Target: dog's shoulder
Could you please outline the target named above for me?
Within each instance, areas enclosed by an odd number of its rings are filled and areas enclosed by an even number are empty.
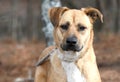
[[[37,66],[41,65],[42,64],[46,61],[48,61],[50,56],[54,51],[56,48],[55,46],[50,46],[46,48],[45,48],[41,53],[38,61],[36,65]]]

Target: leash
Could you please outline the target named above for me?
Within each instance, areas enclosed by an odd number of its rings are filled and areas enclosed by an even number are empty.
[[[48,60],[52,53],[53,54],[57,48],[53,48],[55,49],[51,49],[53,50],[44,57],[37,62],[35,66],[38,66],[42,64],[46,61]]]

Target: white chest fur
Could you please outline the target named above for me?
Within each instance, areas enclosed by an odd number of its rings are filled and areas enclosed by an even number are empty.
[[[81,73],[77,66],[76,66],[74,62],[70,62],[62,61],[62,65],[66,73],[67,78],[67,82],[86,82],[84,77]]]

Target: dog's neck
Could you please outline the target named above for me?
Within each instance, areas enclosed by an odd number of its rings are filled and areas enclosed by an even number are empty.
[[[58,54],[59,52],[58,57],[61,61],[72,62],[74,62],[79,58],[80,54],[80,52],[67,51],[64,51],[62,54],[61,52],[58,48],[57,50],[57,52]]]
[[[60,59],[62,66],[63,67],[67,78],[67,82],[85,82],[85,79],[83,75],[78,67],[75,63],[75,62],[78,58],[79,54],[78,56],[78,53],[71,54],[73,53],[70,52],[65,52],[65,54],[63,54],[58,50],[59,53],[58,58]]]

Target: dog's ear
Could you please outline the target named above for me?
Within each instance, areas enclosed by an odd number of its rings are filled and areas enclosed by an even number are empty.
[[[103,16],[101,12],[97,9],[95,8],[89,7],[87,8],[82,8],[81,10],[85,12],[87,16],[89,16],[91,20],[92,23],[94,23],[96,19],[100,18],[98,19],[102,20],[100,21],[103,22]]]
[[[64,12],[68,10],[68,8],[66,7],[54,7],[50,9],[49,12],[49,17],[54,27],[56,27],[58,24],[60,19]]]

